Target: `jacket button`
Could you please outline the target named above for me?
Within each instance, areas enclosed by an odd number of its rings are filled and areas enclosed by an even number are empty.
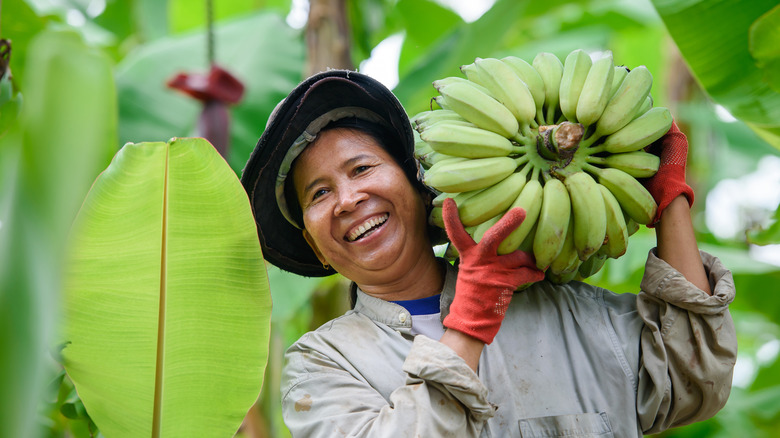
[[[400,313],[399,316],[399,320],[402,324],[403,323],[407,320],[407,314],[405,313]]]

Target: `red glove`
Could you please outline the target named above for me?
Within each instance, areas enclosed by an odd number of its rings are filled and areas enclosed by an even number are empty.
[[[680,194],[685,195],[691,207],[694,200],[694,193],[691,187],[686,183],[685,172],[688,150],[688,143],[685,135],[678,128],[674,121],[669,131],[660,139],[649,146],[646,150],[660,157],[660,164],[658,172],[653,176],[643,181],[644,185],[652,195],[658,205],[657,213],[649,227],[653,228],[659,220],[664,209]]]
[[[514,208],[507,213],[494,225],[486,231],[478,245],[466,231],[460,221],[456,203],[449,197],[443,203],[443,219],[448,237],[459,253],[460,261],[456,285],[456,293],[449,313],[443,321],[443,326],[462,332],[487,344],[491,343],[499,329],[514,291],[521,285],[542,280],[545,274],[537,269],[533,256],[528,253],[518,250],[506,255],[497,255],[497,249],[500,243],[524,221],[526,214],[522,208]]]

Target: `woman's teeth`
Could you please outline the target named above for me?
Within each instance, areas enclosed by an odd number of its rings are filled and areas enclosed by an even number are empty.
[[[356,228],[347,235],[347,239],[349,242],[353,242],[369,234],[377,227],[385,222],[388,218],[390,214],[385,214],[379,217],[374,217],[370,219]]]

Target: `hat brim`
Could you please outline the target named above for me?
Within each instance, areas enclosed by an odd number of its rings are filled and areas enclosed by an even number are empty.
[[[398,136],[398,142],[389,142],[390,153],[396,158],[407,173],[415,175],[417,166],[413,154],[414,138],[408,116],[397,98],[382,84],[369,76],[348,70],[330,70],[312,76],[300,83],[274,111],[243,171],[241,181],[248,195],[254,214],[261,246],[265,260],[282,269],[306,277],[320,277],[336,273],[332,268],[324,268],[303,236],[302,231],[286,220],[277,203],[275,185],[281,164],[289,148],[313,120],[331,110],[343,107],[363,107],[379,115]]]

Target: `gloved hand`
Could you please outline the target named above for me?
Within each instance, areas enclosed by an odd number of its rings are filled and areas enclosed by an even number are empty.
[[[685,172],[688,150],[688,143],[685,135],[678,128],[673,121],[671,128],[663,137],[647,147],[647,151],[660,157],[660,164],[658,172],[652,177],[642,181],[644,185],[652,195],[658,205],[656,216],[648,227],[654,227],[660,218],[663,211],[676,197],[682,194],[686,197],[691,207],[694,200],[694,193],[691,187],[686,183]]]
[[[443,321],[443,326],[462,332],[487,344],[491,343],[499,329],[514,291],[521,285],[542,280],[545,274],[536,268],[536,264],[531,254],[518,250],[506,255],[497,255],[497,248],[506,237],[522,223],[526,215],[522,208],[514,208],[504,215],[497,223],[487,230],[478,244],[471,237],[460,222],[456,204],[452,199],[448,198],[443,203],[443,219],[448,237],[459,253],[460,261],[456,285],[456,291],[449,313]]]

